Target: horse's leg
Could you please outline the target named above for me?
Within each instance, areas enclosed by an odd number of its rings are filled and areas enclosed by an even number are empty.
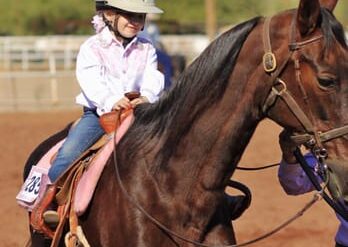
[[[228,225],[224,223],[215,225],[207,234],[204,241],[205,243],[214,244],[222,244],[227,245],[236,244],[236,240],[233,227],[231,221]]]
[[[236,244],[236,240],[233,227],[232,222],[233,215],[228,200],[223,200],[221,204],[218,207],[207,229],[207,232],[204,241],[205,243],[221,245],[225,245]]]
[[[51,136],[36,147],[32,153],[30,155],[24,167],[23,177],[25,181],[32,167],[38,163],[45,153],[46,153],[57,143],[66,137],[70,128],[71,124],[70,124],[62,130],[55,134]],[[51,240],[46,238],[43,234],[33,231],[33,230],[30,225],[30,232],[31,242],[29,246],[38,247],[43,247],[50,246]],[[30,212],[29,214],[29,220],[30,218]]]

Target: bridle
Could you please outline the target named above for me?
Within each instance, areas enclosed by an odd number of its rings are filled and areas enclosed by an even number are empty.
[[[305,132],[304,134],[294,134],[291,139],[298,145],[304,145],[311,148],[312,150],[315,149],[315,153],[319,153],[323,157],[327,156],[327,152],[324,149],[322,143],[326,142],[331,140],[348,134],[348,125],[326,131],[319,130],[312,122],[308,116],[297,103],[287,89],[287,84],[279,77],[291,59],[293,60],[295,65],[296,81],[301,90],[303,98],[307,105],[309,105],[306,93],[302,82],[299,57],[298,53],[301,48],[316,42],[320,42],[323,38],[323,36],[319,35],[307,40],[299,42],[296,41],[295,28],[296,15],[295,15],[292,22],[292,30],[290,34],[289,52],[286,58],[276,71],[277,65],[276,59],[271,47],[269,31],[270,27],[271,17],[266,18],[264,26],[264,31],[263,40],[265,52],[263,59],[264,69],[270,76],[269,82],[273,85],[270,93],[265,101],[263,108],[263,112],[267,114],[267,112],[274,104],[278,97],[282,99],[302,126]],[[311,111],[308,112],[312,119],[313,119]],[[280,85],[281,89],[276,88]]]
[[[285,82],[280,79],[280,75],[285,68],[295,52],[302,47],[312,43],[317,42],[323,38],[321,35],[305,41],[299,42],[290,42],[289,46],[290,51],[286,59],[277,70],[275,55],[274,55],[271,50],[269,31],[271,18],[266,18],[264,26],[264,39],[265,49],[264,64],[266,72],[270,74],[269,84],[273,85],[270,93],[265,102],[263,109],[265,113],[275,102],[278,97],[284,100],[287,104],[292,112],[304,127],[306,131],[306,135],[312,136],[320,143],[322,142],[321,135],[315,129],[306,115],[288,92]],[[137,208],[143,215],[160,229],[172,237],[193,245],[203,247],[213,247],[214,245],[205,244],[188,238],[182,235],[177,233],[170,229],[151,215],[140,205],[136,199],[129,194],[122,181],[120,174],[119,168],[117,163],[116,150],[113,153],[117,181],[122,192],[129,202]],[[219,245],[219,247],[233,247],[246,246],[252,244],[268,237],[274,234],[288,225],[303,214],[306,211],[317,201],[321,198],[317,192],[310,202],[305,205],[299,212],[279,226],[267,233],[254,239],[240,244],[232,245]],[[346,125],[343,131],[335,129],[328,134],[326,134],[326,139],[332,136],[341,136],[348,133],[348,128]],[[301,84],[299,62],[295,60],[295,64],[298,63],[298,68],[295,67],[298,80]],[[307,139],[302,135],[298,135],[295,139]],[[278,85],[283,86],[281,90],[276,89]]]
[[[348,134],[348,125],[326,131],[319,130],[313,123],[313,114],[308,106],[308,115],[304,112],[290,93],[287,88],[287,84],[279,77],[291,59],[293,60],[295,67],[296,82],[299,87],[306,105],[309,106],[307,94],[303,86],[301,73],[299,56],[298,52],[303,47],[322,40],[323,36],[319,35],[307,40],[300,42],[296,42],[295,29],[296,14],[292,21],[292,28],[290,35],[289,52],[286,59],[277,70],[277,64],[275,56],[271,48],[270,37],[269,33],[270,29],[271,16],[265,19],[263,40],[265,53],[263,59],[264,71],[270,75],[270,82],[273,86],[263,106],[263,111],[267,116],[267,113],[274,105],[279,97],[287,106],[290,111],[303,128],[304,134],[293,134],[291,138],[297,146],[303,145],[312,151],[317,160],[316,172],[325,182],[323,188],[318,181],[312,169],[308,169],[308,165],[302,155],[299,148],[295,151],[294,155],[315,187],[331,207],[346,220],[348,221],[348,213],[343,206],[334,201],[324,191],[330,179],[330,174],[325,160],[329,157],[327,150],[323,147],[323,143]],[[280,85],[281,89],[278,89]]]

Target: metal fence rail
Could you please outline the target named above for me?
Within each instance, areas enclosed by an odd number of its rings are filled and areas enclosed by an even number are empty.
[[[0,69],[7,70],[19,69],[22,70],[28,70],[40,68],[53,67],[60,69],[64,69],[68,70],[73,68],[80,45],[89,37],[87,36],[70,36],[10,36],[0,37]],[[169,54],[176,54],[185,55],[188,59],[190,61],[206,47],[209,41],[207,37],[203,35],[161,35],[161,41]]]
[[[86,36],[16,36],[9,36],[5,37],[0,37],[0,68],[7,70],[16,69],[29,70],[36,67],[40,64],[44,67],[50,63],[59,61],[62,65],[63,69],[71,69],[73,66],[75,57],[82,42],[88,37]]]

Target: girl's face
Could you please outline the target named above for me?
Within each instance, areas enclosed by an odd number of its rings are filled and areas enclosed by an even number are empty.
[[[117,11],[117,12],[110,10],[108,10],[104,12],[105,17],[110,21],[114,29],[118,31],[123,37],[127,38],[131,38],[135,36],[143,29],[145,22],[146,14],[142,13],[135,13],[123,11]]]

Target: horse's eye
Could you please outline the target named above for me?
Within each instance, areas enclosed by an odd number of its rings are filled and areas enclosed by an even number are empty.
[[[335,86],[337,81],[336,79],[330,78],[318,78],[319,85],[324,88],[331,88]]]

